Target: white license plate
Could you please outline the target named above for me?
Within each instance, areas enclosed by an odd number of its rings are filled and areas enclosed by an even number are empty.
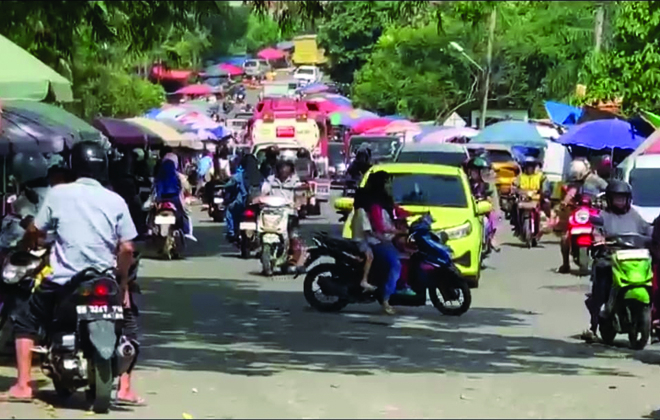
[[[239,229],[243,231],[244,230],[248,231],[252,231],[256,230],[256,222],[241,222],[239,226]]]
[[[123,320],[123,310],[122,306],[116,305],[112,306],[106,305],[78,305],[76,308],[78,315],[84,318],[106,319],[113,320]]]
[[[280,240],[279,236],[276,234],[264,234],[262,238],[262,242],[267,244],[278,243]]]
[[[577,228],[573,228],[570,233],[572,235],[578,235],[591,234],[593,230],[589,227],[581,227]]]
[[[222,204],[224,200],[222,199],[224,198],[218,197],[214,197],[214,204]]]
[[[175,224],[176,220],[176,216],[156,216],[155,219],[155,224],[160,225],[171,225]]]
[[[320,194],[328,194],[329,190],[330,189],[326,186],[317,186],[317,193]]]
[[[650,259],[651,257],[650,253],[648,249],[630,249],[628,250],[622,250],[616,251],[616,257],[619,261],[632,260],[639,260]]]

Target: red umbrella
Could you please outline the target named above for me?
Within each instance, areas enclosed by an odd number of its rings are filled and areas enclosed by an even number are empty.
[[[267,60],[277,60],[283,58],[286,54],[285,52],[278,49],[272,48],[267,48],[258,52],[257,55],[260,58]]]
[[[235,76],[240,75],[244,73],[244,71],[242,67],[237,66],[227,63],[223,63],[218,66],[218,67],[226,72],[231,76]]]
[[[204,96],[209,95],[213,93],[213,89],[210,85],[204,84],[192,84],[194,85],[189,85],[182,88],[176,91],[175,94],[188,95],[200,95]]]
[[[357,134],[361,134],[369,130],[379,127],[385,127],[392,121],[381,117],[373,119],[367,119],[362,121],[355,126],[352,131]]]

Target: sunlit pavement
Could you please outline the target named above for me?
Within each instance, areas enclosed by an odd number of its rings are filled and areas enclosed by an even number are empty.
[[[520,248],[512,237],[505,238],[502,252],[489,261],[469,312],[458,318],[445,317],[432,308],[400,308],[398,317],[383,316],[376,305],[351,306],[338,314],[319,314],[309,308],[302,295],[302,280],[283,275],[270,280],[260,276],[258,260],[240,260],[235,249],[223,241],[222,226],[211,222],[198,211],[196,230],[199,243],[189,248],[187,260],[171,262],[144,260],[141,267],[143,348],[135,386],[148,401],[148,408],[114,408],[107,417],[120,418],[342,418],[474,417],[521,418],[638,418],[651,415],[660,405],[660,371],[656,345],[638,353],[626,349],[625,336],[620,336],[620,349],[586,344],[574,337],[586,327],[587,317],[583,302],[589,280],[570,275],[564,277],[550,272],[558,263],[558,245],[551,240],[532,250]],[[39,375],[40,400],[32,404],[0,404],[0,418],[65,418],[88,417],[82,393],[63,403],[57,400],[49,382]],[[303,229],[307,235],[314,230],[338,231],[337,216],[327,207],[323,217],[304,221]],[[0,386],[9,387],[15,371],[13,367],[0,368]]]

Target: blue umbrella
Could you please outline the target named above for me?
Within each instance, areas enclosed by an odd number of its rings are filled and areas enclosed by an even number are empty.
[[[546,111],[551,121],[556,124],[566,126],[571,125],[575,125],[582,115],[583,111],[582,109],[558,102],[546,101],[545,106]]]
[[[144,117],[152,119],[157,119],[157,116],[163,111],[159,108],[154,108],[152,109],[151,109],[145,113]]]
[[[643,142],[644,138],[633,127],[629,122],[617,119],[604,119],[591,121],[572,127],[569,131],[561,136],[556,142],[566,145],[575,145],[597,150],[606,149],[630,149],[635,150]]]
[[[535,125],[522,121],[502,121],[486,127],[476,136],[471,141],[472,143],[493,144],[498,144],[514,146],[514,145],[541,148],[545,148],[547,145],[545,140],[538,131]]]
[[[330,88],[326,84],[322,83],[313,83],[311,84],[301,88],[300,91],[301,93],[306,94],[319,93],[328,91]]]

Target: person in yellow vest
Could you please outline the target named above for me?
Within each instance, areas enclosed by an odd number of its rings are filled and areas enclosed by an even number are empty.
[[[546,178],[543,172],[538,169],[539,165],[539,161],[532,157],[526,157],[522,164],[522,173],[515,179],[513,186],[518,195],[528,194],[531,193],[536,201],[537,200],[542,204],[543,193],[546,185]],[[511,221],[514,227],[514,231],[517,236],[519,232],[520,220],[518,210],[517,202],[514,201]],[[539,226],[539,219],[534,225]]]

